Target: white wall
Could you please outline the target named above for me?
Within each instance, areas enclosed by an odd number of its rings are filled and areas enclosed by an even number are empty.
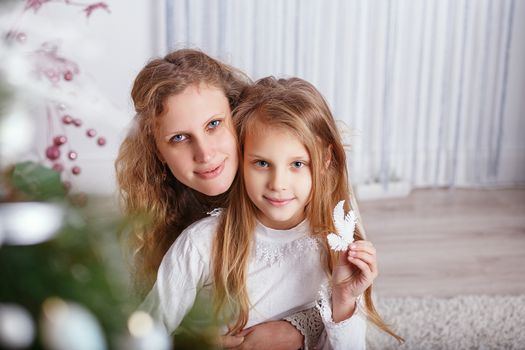
[[[523,92],[525,84],[525,40],[525,0],[373,0],[361,1],[339,0],[262,1],[254,0],[165,0],[174,7],[171,12],[171,34],[173,47],[196,46],[237,66],[255,78],[271,74],[299,76],[311,82],[324,94],[336,116],[352,128],[353,148],[350,159],[350,170],[354,184],[372,196],[377,189],[383,195],[407,191],[412,187],[443,186],[457,187],[512,186],[525,184],[525,140],[522,136],[525,125],[525,101]]]

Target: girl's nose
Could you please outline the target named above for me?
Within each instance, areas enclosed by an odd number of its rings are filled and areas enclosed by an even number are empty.
[[[273,172],[272,172],[270,180],[268,184],[269,189],[276,191],[283,190],[287,188],[287,178],[286,173],[287,172],[282,169],[274,168]]]

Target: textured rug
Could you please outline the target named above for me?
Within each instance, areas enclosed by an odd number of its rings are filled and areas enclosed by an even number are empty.
[[[445,349],[449,350],[462,349],[525,349],[525,295],[518,296],[461,296],[449,298],[421,298],[409,297],[397,298],[377,297],[376,306],[383,319],[400,335],[405,339],[405,343],[400,345],[391,337],[379,331],[373,326],[368,326],[368,349],[386,350],[391,349],[405,350],[410,349],[418,350]]]

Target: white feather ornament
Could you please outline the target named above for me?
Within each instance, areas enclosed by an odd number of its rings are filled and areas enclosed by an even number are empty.
[[[328,234],[327,238],[330,248],[335,251],[343,251],[347,249],[349,244],[351,244],[354,240],[354,234],[357,218],[355,214],[352,210],[348,212],[345,217],[343,205],[345,201],[343,200],[338,203],[334,209],[333,214],[333,218],[335,227],[337,232]]]

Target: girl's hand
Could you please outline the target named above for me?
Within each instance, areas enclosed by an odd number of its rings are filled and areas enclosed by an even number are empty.
[[[332,290],[332,312],[334,322],[339,322],[348,318],[355,312],[356,300],[359,295],[363,294],[366,289],[371,286],[378,273],[376,255],[376,250],[371,242],[363,240],[353,242],[345,252],[341,252],[339,256],[338,262],[333,271],[332,278],[333,283]]]

